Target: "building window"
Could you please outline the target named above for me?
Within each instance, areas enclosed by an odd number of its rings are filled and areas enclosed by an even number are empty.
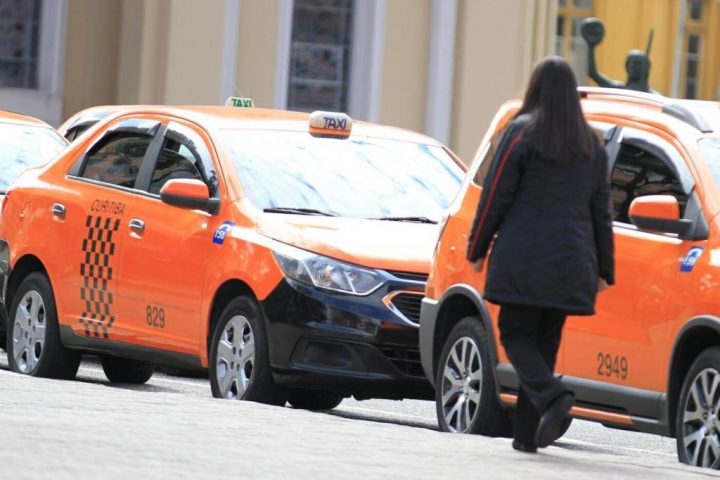
[[[696,99],[701,97],[701,55],[702,55],[707,32],[705,0],[686,0],[687,3],[686,8],[685,31],[683,58],[682,92],[684,97],[690,99]]]
[[[0,0],[0,88],[15,88],[38,89],[38,60],[41,0]]]
[[[696,34],[690,34],[687,38],[687,47],[685,55],[685,83],[684,94],[685,98],[694,99],[698,98],[699,76],[700,45],[701,37]]]
[[[586,18],[593,16],[594,8],[593,0],[558,0],[558,15],[556,23],[556,54],[565,57],[574,69],[579,84],[587,84],[587,46],[580,34],[580,24]]]
[[[346,111],[348,98],[354,0],[295,0],[294,4],[290,62],[290,70],[287,106],[292,110],[308,111],[317,110]]]

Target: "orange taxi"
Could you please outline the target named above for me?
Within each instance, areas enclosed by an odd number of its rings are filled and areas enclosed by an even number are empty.
[[[582,104],[587,120],[604,137],[610,164],[615,237],[616,285],[599,295],[594,317],[568,317],[555,370],[575,393],[577,402],[570,416],[600,422],[606,426],[676,437],[679,460],[687,464],[720,468],[720,216],[720,103],[671,100],[657,95],[581,87]],[[441,233],[421,310],[420,341],[423,369],[436,387],[436,413],[442,430],[497,435],[512,432],[508,417],[517,398],[518,379],[499,341],[497,322],[498,308],[483,301],[484,275],[475,275],[465,257],[469,230],[477,208],[482,181],[492,159],[493,140],[520,106],[519,100],[503,104],[483,141]]]
[[[6,198],[5,194],[16,179],[23,171],[46,163],[55,157],[66,147],[67,143],[51,126],[44,122],[32,117],[5,111],[0,111],[0,197],[4,203]],[[4,348],[6,329],[3,312],[0,315],[0,348]]]
[[[8,358],[12,371],[38,376],[74,378],[82,352],[98,353],[109,381],[143,383],[151,377],[154,363],[191,368],[208,367],[213,396],[320,409],[334,408],[344,397],[432,398],[432,389],[423,374],[417,349],[419,309],[442,214],[459,189],[465,169],[447,148],[421,134],[352,120],[346,114],[329,112],[297,113],[248,108],[212,107],[126,107],[100,120],[72,143],[58,161],[20,177],[3,209],[0,233],[3,297],[9,313]]]

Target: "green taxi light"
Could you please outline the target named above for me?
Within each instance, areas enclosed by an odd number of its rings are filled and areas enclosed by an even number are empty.
[[[225,101],[225,106],[231,107],[242,108],[254,108],[254,103],[252,99],[244,97],[230,97]]]

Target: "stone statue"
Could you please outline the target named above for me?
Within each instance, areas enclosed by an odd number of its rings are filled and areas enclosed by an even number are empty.
[[[625,84],[619,81],[608,78],[597,70],[595,58],[595,48],[603,39],[605,32],[604,26],[601,20],[596,18],[587,18],[581,22],[580,32],[588,47],[588,74],[600,87],[615,88],[621,88],[653,93],[657,93],[648,85],[648,80],[650,68],[650,60],[648,54],[639,50],[632,50],[628,52],[625,66],[628,76],[627,80]],[[652,37],[651,35],[648,47],[648,52]]]

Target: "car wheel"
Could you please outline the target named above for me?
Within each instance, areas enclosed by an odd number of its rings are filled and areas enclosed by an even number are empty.
[[[6,310],[5,306],[0,306],[0,350],[7,351],[8,348],[7,343],[7,330],[9,327],[8,323]]]
[[[110,382],[115,383],[144,384],[151,378],[155,370],[154,364],[148,362],[106,355],[101,355],[100,359],[104,373]]]
[[[489,352],[489,339],[480,319],[476,317],[465,317],[455,326],[446,340],[439,361],[436,382],[436,407],[438,420],[441,430],[458,433],[482,434],[488,436],[512,436],[512,426],[508,412],[503,409],[498,401],[493,371],[493,365]]]
[[[714,347],[705,350],[696,358],[686,376],[680,394],[676,416],[676,440],[679,460],[683,463],[700,467],[719,468],[720,461],[720,348]]]
[[[68,349],[63,346],[60,339],[56,308],[51,286],[46,276],[38,271],[26,277],[20,285],[13,299],[9,317],[8,346],[8,361],[12,371],[33,376],[61,379],[73,379],[76,375],[81,357],[80,352]]]
[[[317,410],[330,410],[338,406],[343,400],[343,395],[333,392],[304,389],[293,389],[287,389],[286,394],[287,401],[296,409]]]
[[[268,341],[260,311],[253,299],[245,297],[238,297],[229,303],[222,312],[216,325],[211,344],[209,374],[213,397],[227,399],[246,400],[278,405],[284,405],[285,401],[274,382],[269,364]]]

